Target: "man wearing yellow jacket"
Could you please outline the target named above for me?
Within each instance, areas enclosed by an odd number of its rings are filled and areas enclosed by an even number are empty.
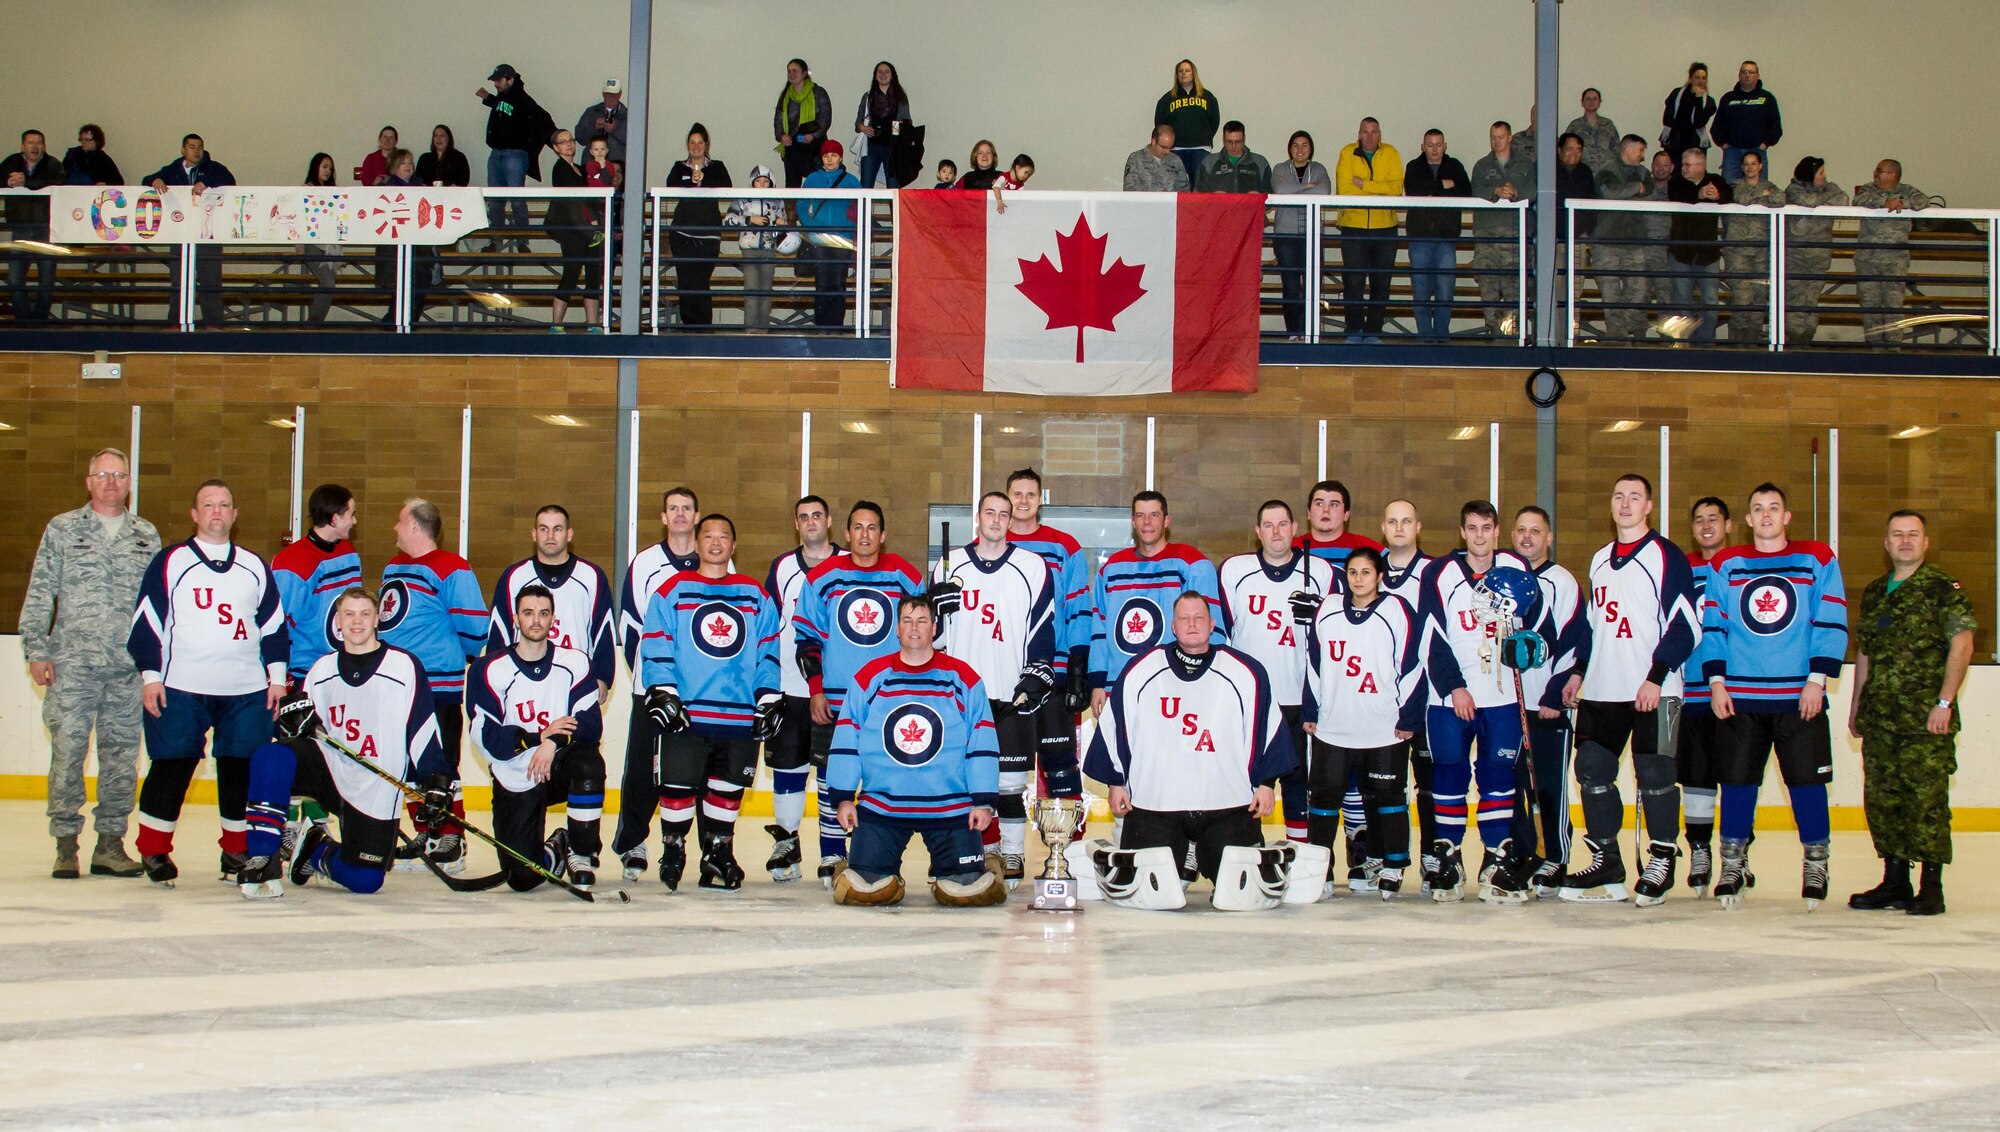
[[[1396,247],[1397,222],[1394,210],[1353,208],[1338,213],[1343,273],[1346,331],[1351,342],[1377,342],[1385,320]],[[1370,116],[1361,120],[1356,141],[1343,147],[1334,174],[1335,195],[1397,196],[1404,192],[1404,164],[1395,148],[1381,141],[1380,123]]]

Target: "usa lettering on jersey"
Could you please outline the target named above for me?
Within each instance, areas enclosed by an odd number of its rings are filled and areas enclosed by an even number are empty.
[[[608,686],[615,677],[615,662],[617,625],[608,577],[594,564],[574,556],[559,566],[545,566],[532,557],[508,567],[497,579],[490,604],[487,650],[498,651],[518,642],[514,626],[515,603],[522,588],[534,583],[549,589],[554,601],[554,621],[549,639],[551,645],[583,652],[591,661],[594,676]]]
[[[1640,685],[1649,681],[1660,686],[1662,696],[1681,696],[1683,689],[1681,666],[1689,659],[1701,634],[1692,573],[1685,552],[1653,531],[1627,547],[1613,541],[1598,550],[1590,563],[1589,635],[1584,643],[1582,699],[1624,703],[1636,697]]]
[[[1277,704],[1296,707],[1301,701],[1307,657],[1305,630],[1294,623],[1289,597],[1298,590],[1325,596],[1334,572],[1330,566],[1319,564],[1303,550],[1296,550],[1288,563],[1274,568],[1257,552],[1236,555],[1225,560],[1218,572],[1222,597],[1223,627],[1231,646],[1257,659],[1270,675]]]
[[[1423,669],[1419,660],[1417,615],[1402,598],[1386,593],[1364,611],[1352,608],[1343,594],[1327,598],[1308,633],[1309,663],[1300,718],[1317,726],[1316,737],[1329,744],[1360,750],[1394,745],[1397,731],[1417,732],[1425,703]]]
[[[992,694],[1010,696],[1024,666],[1033,660],[1053,665],[1055,654],[1054,593],[1045,560],[1025,547],[1009,545],[998,558],[989,561],[979,558],[972,546],[955,548],[947,558],[946,577],[962,587],[960,609],[947,617],[939,646],[971,667]]]
[[[192,538],[157,551],[144,576],[127,643],[128,651],[146,683],[162,682],[168,688],[200,695],[240,695],[263,691],[271,684],[285,682],[290,652],[284,613],[275,582],[262,558],[239,546],[229,545],[220,559],[210,559]]]
[[[416,783],[446,771],[434,704],[422,665],[408,652],[385,644],[360,662],[359,681],[350,681],[341,673],[342,655],[334,652],[322,656],[308,672],[301,685],[329,735],[395,778]],[[353,763],[322,738],[320,745],[330,772],[343,798],[363,813],[379,819],[396,819],[404,798],[398,789]]]
[[[1175,646],[1161,646],[1144,653],[1129,666],[1115,684],[1086,758],[1085,773],[1104,784],[1128,788],[1134,807],[1162,811],[1207,810],[1248,805],[1257,786],[1293,769],[1296,759],[1271,694],[1268,674],[1255,659],[1228,646],[1215,646],[1192,662],[1192,680],[1170,667],[1181,655]]]
[[[1483,574],[1473,572],[1463,549],[1433,559],[1427,568],[1420,592],[1419,618],[1424,639],[1421,645],[1432,706],[1449,705],[1452,692],[1463,687],[1472,695],[1475,707],[1513,706],[1518,703],[1512,672],[1499,663],[1499,625],[1478,618],[1473,609],[1473,594]],[[1506,565],[1531,573],[1525,560],[1511,551],[1497,551],[1492,566]]]
[[[522,738],[538,744],[540,732],[558,717],[571,716],[578,723],[570,743],[596,743],[603,735],[597,683],[588,658],[577,650],[551,646],[541,660],[529,664],[512,648],[482,656],[473,666],[468,684],[469,729],[474,745],[487,760],[496,783],[513,792],[524,792],[536,786],[528,777],[528,758],[519,745]]]

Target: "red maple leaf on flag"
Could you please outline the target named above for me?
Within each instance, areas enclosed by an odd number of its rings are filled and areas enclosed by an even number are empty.
[[[1023,280],[1015,287],[1049,317],[1046,329],[1074,327],[1077,333],[1076,362],[1084,362],[1083,331],[1087,328],[1115,331],[1114,319],[1147,292],[1141,285],[1145,266],[1126,264],[1121,258],[1108,268],[1102,267],[1108,238],[1094,234],[1082,214],[1069,235],[1058,233],[1055,240],[1064,265],[1059,269],[1044,255],[1033,262],[1019,258]]]

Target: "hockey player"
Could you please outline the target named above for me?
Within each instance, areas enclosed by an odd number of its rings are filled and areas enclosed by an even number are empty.
[[[1481,897],[1489,903],[1514,904],[1526,899],[1530,883],[1536,896],[1555,896],[1567,863],[1571,837],[1568,789],[1572,732],[1562,696],[1587,632],[1581,592],[1572,573],[1551,559],[1552,521],[1546,510],[1531,504],[1517,511],[1512,539],[1514,551],[1529,563],[1540,590],[1548,635],[1549,663],[1520,671],[1533,767],[1517,761],[1515,810],[1510,829],[1516,869],[1504,869],[1483,880]],[[1535,854],[1537,814],[1541,825],[1544,854]],[[1532,811],[1528,791],[1531,781],[1535,788]]]
[[[250,857],[237,878],[246,899],[265,899],[283,896],[284,849],[291,848],[290,882],[297,887],[316,875],[358,894],[378,892],[393,863],[403,794],[333,747],[336,741],[393,777],[426,786],[425,820],[448,820],[451,788],[429,685],[421,664],[411,653],[382,643],[376,633],[380,614],[378,597],[357,585],[340,592],[329,610],[339,648],[315,661],[278,713],[278,742],[260,745],[249,761],[246,851]],[[290,847],[285,844],[287,806],[295,796],[314,802],[340,821],[337,841],[324,821],[312,821]]]
[[[644,708],[662,732],[658,787],[663,839],[658,878],[671,891],[677,891],[686,863],[685,839],[690,824],[695,824],[701,849],[700,888],[739,890],[745,874],[733,855],[734,826],[743,795],[755,777],[758,743],[772,737],[779,725],[778,639],[781,629],[776,602],[753,579],[731,570],[737,532],[727,515],[702,516],[696,528],[700,562],[697,569],[669,576],[647,601],[639,673],[645,687]]]
[[[339,484],[327,483],[315,487],[306,501],[311,527],[307,534],[280,549],[271,559],[271,570],[286,617],[289,645],[288,677],[295,688],[317,660],[340,646],[333,616],[335,598],[361,582],[361,561],[348,539],[356,523],[356,510],[352,491]]]
[[[1718,799],[1716,719],[1711,709],[1709,684],[1703,672],[1703,663],[1713,651],[1708,635],[1703,631],[1682,669],[1684,700],[1676,745],[1676,780],[1680,787],[1689,861],[1687,883],[1697,898],[1707,895],[1713,882],[1713,838]],[[1697,624],[1703,620],[1706,589],[1714,556],[1730,543],[1734,525],[1727,503],[1712,495],[1696,501],[1689,512],[1695,550],[1688,556]],[[1746,845],[1745,884],[1754,884],[1754,875],[1748,870]]]
[[[610,583],[602,568],[571,553],[574,530],[567,509],[557,504],[546,504],[535,513],[532,535],[535,554],[506,568],[497,579],[490,602],[486,652],[500,652],[516,642],[516,598],[528,584],[540,585],[553,595],[557,612],[547,640],[553,647],[577,650],[586,656],[599,689],[599,706],[603,705],[616,671],[617,626]]]
[[[1372,838],[1382,856],[1374,887],[1386,901],[1399,892],[1410,859],[1407,796],[1404,778],[1411,738],[1418,732],[1426,701],[1419,651],[1417,615],[1407,601],[1380,588],[1387,567],[1382,553],[1365,547],[1354,550],[1347,559],[1343,592],[1328,597],[1320,606],[1307,634],[1308,668],[1304,682],[1303,727],[1314,738],[1312,755],[1314,844],[1332,847],[1334,810],[1355,770],[1361,773]]]
[[[1773,747],[1786,785],[1804,853],[1802,893],[1809,911],[1826,898],[1830,849],[1827,785],[1832,777],[1831,731],[1824,711],[1825,682],[1840,672],[1847,640],[1847,611],[1839,563],[1824,543],[1790,540],[1787,531],[1791,516],[1783,490],[1767,481],[1750,492],[1748,518],[1753,544],[1725,549],[1713,557],[1704,600],[1704,634],[1710,648],[1703,661],[1717,727],[1717,769],[1721,784],[1722,866],[1714,891],[1727,908],[1740,903],[1747,846],[1754,829],[1756,798]]]
[[[1501,626],[1475,614],[1474,592],[1488,572],[1501,565],[1527,571],[1527,562],[1511,550],[1500,550],[1497,511],[1489,501],[1472,500],[1461,507],[1460,532],[1465,547],[1434,559],[1425,570],[1418,607],[1430,696],[1426,724],[1433,762],[1434,806],[1440,838],[1430,847],[1439,864],[1428,882],[1433,900],[1450,903],[1464,898],[1460,851],[1468,810],[1468,791],[1476,772],[1479,794],[1477,822],[1485,852],[1481,878],[1504,857],[1514,811],[1516,762],[1523,733],[1516,684],[1499,656]],[[1475,741],[1479,751],[1476,765],[1470,760]]]
[[[809,689],[809,716],[814,726],[827,731],[829,745],[843,701],[861,667],[897,650],[897,599],[925,592],[921,572],[899,556],[885,551],[886,521],[880,505],[864,499],[852,505],[847,521],[848,550],[821,563],[807,575],[792,622],[784,629],[796,637],[796,661]],[[816,875],[829,890],[845,865],[846,843],[822,775],[818,803],[820,827],[820,862]]]
[[[1088,672],[1092,715],[1100,713],[1109,695],[1108,689],[1133,658],[1175,638],[1168,609],[1179,594],[1193,590],[1208,597],[1215,644],[1227,643],[1219,624],[1221,605],[1217,575],[1213,564],[1193,546],[1168,542],[1171,520],[1165,496],[1155,491],[1143,491],[1132,497],[1131,514],[1135,546],[1118,550],[1108,557],[1092,584],[1093,615]]]
[[[789,629],[807,573],[843,548],[831,540],[830,506],[819,495],[808,495],[795,502],[793,521],[800,545],[773,560],[763,588],[778,604],[780,619],[779,663],[782,693],[778,732],[764,745],[764,757],[771,774],[774,825],[765,827],[774,844],[767,868],[776,883],[799,879],[802,859],[800,836],[808,774],[815,768],[823,775],[831,729],[814,729],[810,716],[810,692],[796,662],[796,638]]]
[[[1261,549],[1227,558],[1218,569],[1224,630],[1232,647],[1258,660],[1271,676],[1273,697],[1298,759],[1296,767],[1280,782],[1280,795],[1288,839],[1301,845],[1308,842],[1308,779],[1306,733],[1301,726],[1300,704],[1305,681],[1306,652],[1304,628],[1318,612],[1321,598],[1336,587],[1329,578],[1339,568],[1315,562],[1313,555],[1295,544],[1296,523],[1289,504],[1271,499],[1260,506],[1252,532]],[[1351,865],[1364,857],[1350,824],[1348,845]],[[1337,801],[1330,817],[1338,817]]]
[[[1334,589],[1345,583],[1344,564],[1349,554],[1361,547],[1383,550],[1383,545],[1372,538],[1347,530],[1347,524],[1352,515],[1352,496],[1342,481],[1328,479],[1315,483],[1310,490],[1307,507],[1309,531],[1299,535],[1295,544],[1330,566]]]
[[[490,650],[474,664],[467,678],[472,744],[487,760],[492,779],[494,836],[499,842],[532,860],[539,856],[546,870],[587,892],[595,885],[605,784],[598,668],[585,652],[557,643],[558,599],[546,586],[528,581],[514,597],[509,629],[512,645]],[[503,854],[501,862],[513,891],[528,891],[543,883],[543,877]],[[548,807],[566,804],[566,825],[543,839]]]
[[[1420,548],[1422,524],[1413,501],[1396,498],[1385,507],[1381,527],[1383,533],[1385,573],[1381,585],[1384,592],[1403,598],[1414,610],[1420,606],[1423,574],[1432,558]],[[1423,716],[1420,712],[1418,727],[1410,742],[1410,768],[1416,796],[1417,848],[1421,856],[1422,893],[1428,894],[1428,878],[1436,873],[1437,863],[1431,850],[1438,839],[1433,796],[1433,768]],[[1424,648],[1420,639],[1419,646],[1420,657]]]
[[[950,549],[944,564],[944,577],[929,589],[939,624],[938,647],[970,666],[990,694],[1002,695],[990,705],[998,740],[1000,777],[997,808],[1004,881],[1011,892],[1024,876],[1027,816],[1026,795],[1038,752],[1036,724],[1041,709],[1055,694],[1054,586],[1044,559],[1030,549],[1007,542],[1013,503],[1001,492],[987,492],[978,503],[978,538],[971,545]],[[1080,798],[1080,772],[1073,760],[1066,765],[1042,761],[1050,798]]]
[[[1241,883],[1238,871],[1254,869],[1282,890],[1281,871],[1294,852],[1289,844],[1264,848],[1260,821],[1275,808],[1275,784],[1297,760],[1272,698],[1269,675],[1255,659],[1215,640],[1210,594],[1191,589],[1181,592],[1170,605],[1173,642],[1142,650],[1115,681],[1087,755],[1086,774],[1109,787],[1111,809],[1123,820],[1118,849],[1100,855],[1100,870],[1110,881],[1107,897],[1122,887],[1122,873],[1140,864],[1145,850],[1165,849],[1184,884],[1201,875],[1215,880],[1218,899]]]
[[[843,865],[831,884],[836,903],[879,906],[899,903],[905,891],[899,870],[910,835],[922,835],[930,858],[934,899],[947,906],[990,906],[1005,902],[1008,888],[985,865],[979,833],[995,821],[998,783],[998,755],[988,690],[970,664],[933,648],[937,624],[928,597],[903,593],[895,602],[897,649],[862,666],[845,690],[826,773],[839,827],[852,835],[852,863]]]
[[[263,559],[230,540],[237,513],[231,488],[222,480],[206,480],[197,488],[190,514],[196,531],[190,539],[159,549],[146,569],[126,647],[142,678],[143,727],[150,764],[139,794],[139,832],[136,847],[149,880],[161,887],[172,887],[179,871],[171,858],[173,835],[189,784],[208,745],[214,750],[221,829],[221,870],[225,877],[239,873],[247,860],[245,810],[251,753],[271,737],[273,712],[286,694],[288,641],[278,590]]]
[[[1042,476],[1032,467],[1011,472],[1005,485],[1012,508],[1007,541],[1019,543],[1041,556],[1048,568],[1055,593],[1056,652],[1053,667],[1060,695],[1050,698],[1036,715],[1035,738],[1039,761],[1045,766],[1074,766],[1080,761],[1076,743],[1078,714],[1090,706],[1088,674],[1093,613],[1090,568],[1086,552],[1071,534],[1041,524]]]
[[[611,852],[621,857],[624,880],[630,882],[642,879],[648,868],[646,841],[657,806],[661,731],[643,705],[645,691],[639,655],[647,604],[660,585],[676,573],[696,570],[700,562],[694,528],[700,514],[698,498],[692,487],[676,486],[663,493],[661,519],[666,534],[662,541],[639,550],[629,565],[621,587],[619,629],[632,687],[625,758],[621,779],[621,807]]]
[[[430,684],[444,755],[452,777],[452,816],[462,820],[464,811],[459,773],[466,666],[482,652],[486,641],[486,609],[480,588],[466,559],[438,547],[443,522],[435,504],[413,497],[400,509],[395,529],[398,553],[384,566],[379,633],[384,642],[410,651],[423,665]],[[399,851],[399,869],[419,869],[415,856],[420,850],[449,872],[462,873],[466,865],[463,833],[455,822],[436,827],[417,822],[418,838]]]
[[[1683,701],[1681,669],[1701,636],[1692,578],[1685,553],[1649,527],[1654,505],[1650,480],[1632,472],[1615,481],[1610,503],[1616,538],[1593,554],[1589,569],[1588,633],[1581,643],[1577,672],[1568,677],[1564,701],[1577,707],[1576,774],[1581,796],[1590,861],[1565,879],[1560,896],[1569,902],[1622,900],[1626,875],[1617,841],[1624,810],[1617,784],[1620,754],[1630,738],[1635,779],[1650,844],[1633,900],[1640,907],[1660,905],[1674,880],[1675,834],[1680,825],[1679,794],[1674,781],[1673,737]]]

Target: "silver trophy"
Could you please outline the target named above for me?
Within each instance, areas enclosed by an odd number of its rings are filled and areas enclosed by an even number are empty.
[[[1076,830],[1085,818],[1085,805],[1082,799],[1045,798],[1038,801],[1034,813],[1035,826],[1048,851],[1042,871],[1034,880],[1034,895],[1030,906],[1032,910],[1073,913],[1080,910],[1076,880],[1070,871],[1065,853]]]

